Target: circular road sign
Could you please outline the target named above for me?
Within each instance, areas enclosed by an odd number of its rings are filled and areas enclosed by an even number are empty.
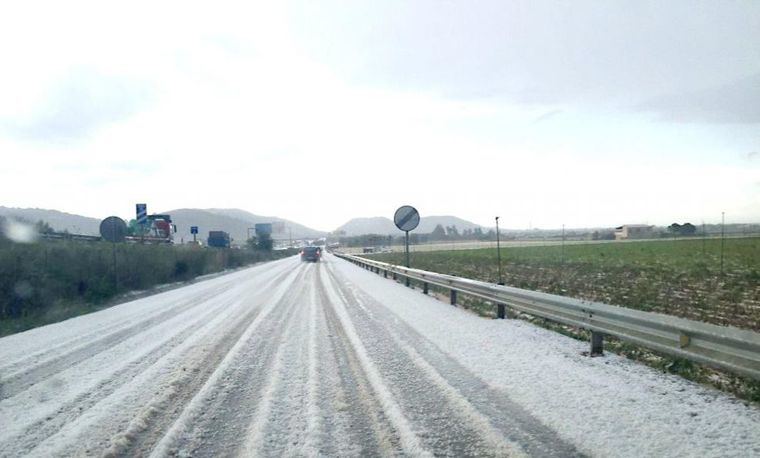
[[[398,208],[394,215],[394,224],[401,230],[407,232],[413,230],[418,226],[420,219],[419,213],[414,207],[407,205]]]
[[[100,225],[100,233],[103,239],[115,243],[124,241],[127,231],[126,223],[121,218],[114,216],[110,216],[103,220]]]

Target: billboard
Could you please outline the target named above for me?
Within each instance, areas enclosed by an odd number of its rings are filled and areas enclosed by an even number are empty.
[[[255,231],[257,235],[258,236],[262,234],[272,234],[272,223],[258,223],[260,224],[255,224]]]

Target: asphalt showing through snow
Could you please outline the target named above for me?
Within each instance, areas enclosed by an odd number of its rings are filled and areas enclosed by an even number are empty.
[[[0,340],[0,456],[391,456],[573,456],[596,453],[594,445],[574,442],[572,434],[563,434],[473,367],[471,362],[436,342],[435,331],[398,312],[399,300],[363,289],[361,283],[382,281],[328,254],[320,263],[301,263],[296,257],[272,262]],[[373,286],[392,289],[406,301],[422,301],[420,310],[452,309],[390,281]],[[491,326],[489,322],[453,310],[467,326]]]

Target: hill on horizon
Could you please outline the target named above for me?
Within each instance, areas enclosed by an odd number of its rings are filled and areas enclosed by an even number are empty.
[[[353,218],[336,229],[335,232],[345,231],[345,235],[350,236],[369,234],[396,235],[403,233],[395,225],[391,219],[386,217],[361,217],[359,218]],[[437,216],[421,216],[419,227],[413,232],[422,233],[431,233],[438,224],[444,227],[451,226],[456,226],[457,230],[460,232],[466,229],[485,228],[477,224],[458,217],[449,215]]]
[[[199,239],[205,242],[209,230],[222,230],[228,232],[233,239],[241,243],[247,239],[248,229],[258,223],[282,222],[286,230],[282,233],[272,235],[276,239],[288,239],[292,233],[293,239],[323,237],[325,233],[282,218],[256,215],[240,209],[177,209],[158,213],[170,214],[173,222],[178,228],[174,238],[177,243],[191,241],[190,226],[199,226]],[[41,221],[47,222],[55,231],[89,235],[99,235],[100,219],[62,212],[56,210],[32,208],[17,208],[0,206],[0,216],[24,220],[34,223]]]
[[[43,221],[47,223],[56,231],[60,232],[67,231],[71,233],[90,235],[99,235],[100,219],[58,211],[56,210],[33,208],[17,208],[0,206],[0,216],[25,220],[32,223]]]
[[[205,242],[209,231],[216,230],[221,230],[229,233],[234,240],[241,243],[248,238],[248,228],[254,227],[255,224],[263,223],[282,222],[285,228],[284,232],[277,234],[273,234],[273,238],[282,240],[289,239],[292,233],[292,239],[325,237],[326,233],[308,227],[283,218],[257,215],[240,209],[227,209],[212,208],[208,209],[177,209],[164,212],[171,215],[173,223],[177,225],[177,232],[174,239],[178,242],[192,240],[192,234],[190,234],[190,226],[199,226],[199,238]]]

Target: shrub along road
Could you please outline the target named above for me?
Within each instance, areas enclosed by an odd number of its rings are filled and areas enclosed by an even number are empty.
[[[118,244],[114,247],[106,242],[50,241],[26,244],[15,243],[0,237],[0,336],[59,321],[106,307],[120,295],[147,290],[159,285],[189,281],[200,276],[292,255],[296,250],[269,251],[229,249],[212,249],[183,245]]]

